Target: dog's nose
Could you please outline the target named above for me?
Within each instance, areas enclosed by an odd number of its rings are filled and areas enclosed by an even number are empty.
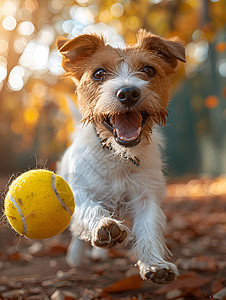
[[[141,95],[140,89],[134,86],[130,86],[126,87],[123,87],[117,91],[117,97],[120,102],[124,105],[128,107],[130,107],[136,104],[140,98],[140,93]]]

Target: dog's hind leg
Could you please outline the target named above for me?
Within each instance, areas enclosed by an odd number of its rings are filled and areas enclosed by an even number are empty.
[[[95,261],[106,261],[108,259],[107,250],[97,247],[92,247],[91,255],[91,259]]]
[[[79,237],[75,236],[72,239],[68,248],[66,259],[67,263],[72,267],[77,267],[81,265],[83,263],[85,255],[89,248],[89,243],[88,243],[83,240],[79,239]]]

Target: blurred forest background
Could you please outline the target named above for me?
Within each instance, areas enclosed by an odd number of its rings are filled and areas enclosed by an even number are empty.
[[[179,66],[178,72],[173,82],[172,96],[170,101],[168,125],[163,129],[167,138],[166,152],[169,177],[203,174],[214,176],[226,173],[226,34],[226,0],[105,0],[0,0],[0,175],[7,175],[39,166],[54,169],[56,162],[70,142],[70,135],[73,129],[73,123],[67,105],[66,98],[70,97],[76,101],[73,82],[59,77],[63,74],[60,57],[56,49],[55,40],[60,35],[71,38],[84,32],[103,31],[117,43],[124,39],[128,43],[135,42],[137,29],[145,28],[165,37],[179,36],[186,46],[187,64]]]

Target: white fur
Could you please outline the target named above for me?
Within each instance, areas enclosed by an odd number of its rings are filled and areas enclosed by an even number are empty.
[[[128,64],[123,61],[119,65],[117,71],[112,79],[110,79],[103,83],[102,87],[102,91],[106,91],[103,94],[103,96],[107,97],[106,92],[107,91],[111,92],[114,99],[115,101],[115,94],[121,87],[128,86],[133,86],[139,88],[143,87],[144,85],[148,84],[148,81],[145,81],[141,79],[133,72],[128,65]]]
[[[142,87],[143,87],[148,84],[148,81],[143,80],[137,76],[135,72],[128,66],[128,64],[123,61],[118,65],[118,66],[115,73],[112,73],[113,78],[109,79],[104,82],[103,83],[101,87],[101,92],[97,103],[95,106],[94,110],[94,114],[100,114],[104,111],[110,113],[111,112],[113,108],[117,110],[121,110],[121,106],[116,97],[115,96],[118,90],[123,87],[129,86],[133,86],[141,90],[142,93]],[[152,93],[151,91],[150,94]],[[117,149],[117,144],[116,147]]]
[[[162,139],[158,131],[154,128],[151,142],[143,148],[141,140],[139,145],[130,149],[132,155],[136,155],[140,160],[140,164],[138,167],[132,164],[131,161],[121,160],[111,155],[110,151],[101,147],[100,142],[96,135],[91,123],[78,131],[72,144],[65,153],[62,159],[59,172],[61,176],[65,178],[72,188],[76,202],[76,206],[71,227],[72,233],[74,237],[70,246],[67,258],[70,265],[77,265],[82,262],[82,256],[85,249],[83,243],[78,238],[88,241],[92,241],[95,229],[98,225],[100,221],[106,218],[111,218],[121,223],[126,218],[133,220],[133,225],[129,236],[126,240],[133,240],[132,251],[137,258],[140,269],[141,276],[145,279],[145,274],[152,268],[158,268],[158,265],[165,269],[169,269],[177,273],[176,267],[164,260],[167,250],[164,242],[163,233],[165,218],[160,207],[162,199],[165,195],[165,180],[162,173],[162,164],[160,150],[162,143]]]

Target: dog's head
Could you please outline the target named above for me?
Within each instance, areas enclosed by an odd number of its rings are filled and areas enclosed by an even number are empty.
[[[185,62],[185,53],[184,48],[179,42],[172,40],[167,40],[148,32],[144,30],[140,30],[137,37],[137,43],[123,48],[115,48],[105,43],[104,38],[95,34],[85,34],[70,40],[61,37],[57,41],[57,46],[63,57],[63,66],[67,73],[75,82],[77,86],[78,103],[83,116],[83,122],[92,122],[100,136],[106,145],[119,149],[118,152],[122,152],[139,144],[141,140],[148,142],[152,128],[155,122],[160,125],[165,124],[167,115],[167,107],[169,96],[169,81],[170,77],[174,72],[178,60]]]

